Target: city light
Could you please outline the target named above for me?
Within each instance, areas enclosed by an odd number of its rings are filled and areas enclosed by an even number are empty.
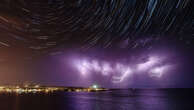
[[[98,89],[98,85],[95,84],[93,85],[92,86],[93,89]]]
[[[59,91],[68,92],[91,92],[104,91],[109,89],[102,88],[98,88],[100,87],[96,84],[95,84],[88,88],[74,87],[49,87],[37,85],[27,84],[23,84],[25,85],[19,85],[21,86],[17,85],[16,86],[14,85],[15,86],[12,85],[0,86],[0,93],[10,93],[23,94],[38,93],[51,93]]]

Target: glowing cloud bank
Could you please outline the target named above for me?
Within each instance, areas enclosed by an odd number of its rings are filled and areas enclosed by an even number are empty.
[[[157,57],[149,57],[148,61],[144,62],[145,63],[138,64],[137,70],[138,69],[139,71],[143,71],[147,70],[161,61],[161,58]]]
[[[116,62],[100,60],[88,58],[75,59],[73,65],[72,65],[78,72],[84,78],[90,77],[91,75],[96,74],[100,75],[104,77],[111,77],[111,79],[112,83],[116,84],[117,83],[121,83],[125,81],[130,79],[130,77],[136,74],[140,74],[142,73],[152,78],[160,78],[165,74],[163,73],[168,73],[168,69],[169,70],[174,66],[171,64],[162,63],[165,61],[165,58],[156,56],[149,56],[147,60],[138,63],[136,62],[130,63]]]

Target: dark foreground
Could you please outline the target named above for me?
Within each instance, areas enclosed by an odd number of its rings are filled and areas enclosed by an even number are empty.
[[[137,89],[135,90],[119,90],[99,92],[60,92],[44,94],[45,93],[33,94],[0,94],[0,110],[194,110],[194,89]]]

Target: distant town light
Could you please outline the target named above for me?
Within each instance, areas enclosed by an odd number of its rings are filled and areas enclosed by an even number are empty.
[[[95,85],[92,85],[93,90],[94,89],[98,89],[98,85],[97,84],[93,84]]]

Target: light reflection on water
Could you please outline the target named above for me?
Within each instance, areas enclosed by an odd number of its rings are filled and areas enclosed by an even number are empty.
[[[88,93],[86,92],[61,92],[50,94],[29,94],[25,95],[1,94],[0,97],[0,110],[190,110],[194,109],[194,107],[192,107],[194,99],[193,95],[194,91],[194,89],[167,89],[163,90],[159,89],[142,89],[140,90],[116,90],[112,91]]]

